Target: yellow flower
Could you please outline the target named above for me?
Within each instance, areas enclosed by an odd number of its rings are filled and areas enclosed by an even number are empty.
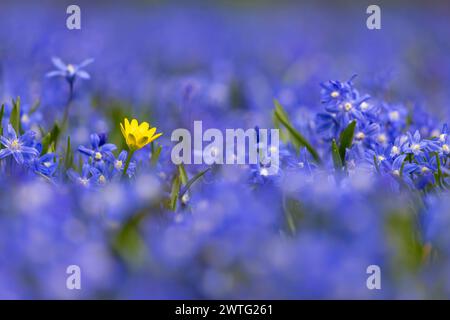
[[[121,130],[127,144],[131,151],[135,151],[142,148],[146,145],[150,143],[162,135],[162,133],[155,134],[157,129],[155,127],[151,129],[149,123],[143,122],[139,125],[137,119],[132,119],[131,124],[127,118],[124,118],[124,124],[120,123]]]

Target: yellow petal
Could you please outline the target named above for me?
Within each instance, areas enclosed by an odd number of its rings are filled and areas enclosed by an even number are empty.
[[[140,133],[145,134],[149,128],[149,123],[145,122],[143,122],[139,125],[139,129]]]
[[[126,135],[124,127],[121,122],[120,125],[120,126],[123,137],[126,139]]]
[[[132,130],[134,130],[138,128],[139,127],[138,122],[136,119],[133,119],[131,122],[131,126]]]
[[[163,133],[159,133],[151,137],[149,143],[155,140],[161,136],[162,134]]]
[[[144,136],[139,138],[137,143],[140,149],[141,148],[143,147],[150,142],[150,139],[146,136]]]
[[[130,148],[134,148],[136,145],[136,140],[135,136],[131,133],[128,133],[127,139],[127,143]]]
[[[156,130],[156,127],[152,128],[149,130],[148,131],[146,134],[147,136],[151,137],[155,134]]]
[[[130,124],[128,119],[126,117],[124,120],[125,127],[124,125],[125,129],[125,132],[128,132],[130,127]]]

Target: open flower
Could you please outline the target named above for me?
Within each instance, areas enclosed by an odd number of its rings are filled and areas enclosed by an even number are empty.
[[[90,79],[90,74],[83,70],[81,70],[85,67],[90,64],[95,60],[91,59],[86,59],[81,63],[77,65],[73,64],[66,64],[59,58],[53,56],[52,61],[57,70],[51,71],[46,74],[47,77],[54,77],[59,76],[64,77],[71,83],[78,77],[84,79]]]
[[[17,136],[17,135],[13,127],[9,124],[7,128],[6,135],[0,137],[0,141],[5,148],[0,151],[0,159],[4,158],[11,155],[13,156],[17,163],[22,164],[24,163],[24,161],[30,158],[38,156],[39,154],[38,150],[32,146],[35,134],[32,130],[27,132],[21,136]]]
[[[156,134],[156,127],[150,128],[149,123],[143,122],[139,125],[137,120],[133,119],[130,124],[129,119],[125,118],[124,123],[120,123],[121,130],[127,144],[129,148],[132,152],[140,149],[155,140],[163,134],[161,133]]]
[[[92,148],[88,148],[84,146],[79,146],[78,151],[92,158],[94,162],[98,162],[102,161],[106,158],[110,158],[113,157],[112,151],[116,150],[117,147],[113,144],[109,143],[105,143],[105,139],[102,140],[98,134],[95,133],[90,135],[91,147]]]

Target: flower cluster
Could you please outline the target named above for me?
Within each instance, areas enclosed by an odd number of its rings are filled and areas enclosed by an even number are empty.
[[[26,169],[49,178],[53,176],[55,173],[57,165],[57,160],[54,154],[52,153],[41,154],[42,145],[35,140],[35,133],[32,131],[28,131],[23,134],[18,136],[11,124],[8,124],[5,135],[0,137],[0,141],[3,147],[0,150],[0,160],[4,158],[5,165],[10,167],[3,170],[10,171],[14,170],[15,164],[11,161],[6,165],[7,158],[14,159],[15,163]]]
[[[449,107],[450,62],[444,44],[450,22],[423,9],[419,12],[424,25],[391,9],[393,18],[388,27],[397,29],[388,37],[369,36],[360,19],[345,10],[345,19],[334,19],[340,8],[334,5],[325,16],[312,5],[299,11],[293,2],[280,3],[276,11],[256,8],[250,10],[194,9],[169,6],[160,11],[157,4],[150,10],[129,10],[119,5],[107,10],[86,4],[85,10],[93,17],[88,28],[69,37],[65,28],[54,28],[58,13],[41,4],[25,20],[23,7],[9,2],[0,9],[0,203],[0,298],[72,299],[77,298],[267,299],[332,298],[449,298],[450,232],[450,166]],[[181,127],[191,131],[195,120],[201,120],[205,128],[256,128],[256,142],[260,163],[249,165],[173,164],[170,132]],[[66,290],[67,265],[78,265],[82,273],[82,290]],[[367,269],[371,264],[381,267],[382,290],[367,290]],[[260,128],[279,129],[280,143],[264,149]],[[262,159],[273,152],[280,155],[275,169]],[[347,31],[333,37],[323,37],[322,31],[338,27]],[[409,36],[423,34],[425,28],[440,42]],[[347,81],[325,80],[358,72]],[[58,53],[66,61],[84,61],[79,64],[68,64],[50,55]],[[52,62],[56,69],[45,76]],[[120,14],[120,33],[115,25]],[[9,103],[14,94],[22,97]]]
[[[444,124],[441,130],[433,130],[434,136],[423,138],[418,130],[412,131],[413,124],[408,125],[404,118],[406,116],[405,107],[399,106],[393,106],[382,101],[377,101],[368,95],[361,96],[350,80],[346,82],[332,81],[322,84],[322,102],[324,103],[326,112],[317,114],[317,130],[327,142],[332,139],[338,140],[342,132],[354,121],[356,125],[353,132],[353,144],[348,148],[345,160],[353,170],[357,166],[369,165],[370,169],[384,175],[400,178],[412,188],[417,187],[421,189],[448,181],[449,164],[448,139],[446,134],[448,126]]]

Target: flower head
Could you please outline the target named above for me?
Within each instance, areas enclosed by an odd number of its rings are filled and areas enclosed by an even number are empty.
[[[120,123],[121,130],[130,151],[135,151],[142,148],[148,144],[155,140],[163,134],[161,133],[156,134],[156,127],[150,128],[149,123],[145,122],[139,124],[137,120],[133,119],[130,124],[129,119],[125,118],[124,123]]]
[[[39,174],[49,177],[51,177],[55,174],[58,164],[57,162],[57,158],[54,153],[48,153],[40,157],[38,157],[34,158],[31,164],[34,171]]]
[[[90,135],[91,145],[91,149],[84,146],[79,146],[78,149],[80,152],[92,158],[94,162],[99,162],[109,158],[113,157],[112,151],[116,150],[117,147],[114,144],[106,143],[106,138],[95,133]]]
[[[85,71],[81,69],[92,63],[95,59],[86,59],[81,63],[77,65],[73,64],[66,64],[59,58],[53,56],[52,62],[57,69],[49,72],[45,75],[48,77],[54,77],[59,76],[64,77],[71,83],[78,77],[82,79],[90,79],[90,74]]]
[[[18,164],[23,164],[26,159],[31,157],[35,157],[39,155],[39,153],[37,149],[33,147],[33,141],[35,134],[33,131],[29,131],[18,137],[13,127],[9,124],[7,128],[6,135],[0,137],[0,141],[5,148],[0,151],[0,159],[12,155]]]

